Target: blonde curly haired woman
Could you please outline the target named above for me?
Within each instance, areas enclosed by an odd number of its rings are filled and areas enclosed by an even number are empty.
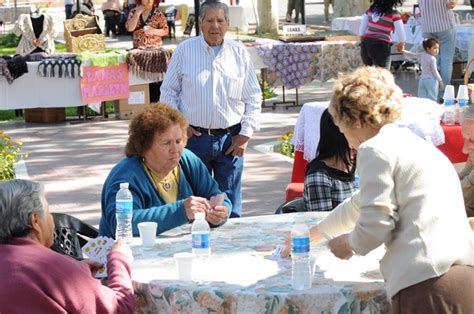
[[[401,112],[402,91],[395,83],[392,75],[385,69],[373,67],[362,67],[351,74],[341,77],[336,83],[329,108],[334,121],[353,148],[357,149],[357,171],[360,177],[360,190],[333,210],[323,221],[311,229],[311,239],[314,243],[329,238],[328,246],[334,255],[342,259],[350,259],[354,254],[365,255],[382,244],[386,246],[386,254],[379,265],[386,283],[387,296],[392,298],[393,313],[474,313],[472,298],[474,286],[474,247],[472,234],[464,208],[463,197],[459,180],[452,164],[438,149],[409,130],[392,123],[399,119]],[[285,253],[289,252],[288,244]]]

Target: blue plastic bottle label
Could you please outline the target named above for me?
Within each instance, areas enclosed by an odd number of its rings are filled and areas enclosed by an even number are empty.
[[[204,233],[206,234],[193,234],[192,237],[192,248],[197,249],[206,249],[210,247],[210,234],[208,233]]]
[[[293,237],[292,240],[292,253],[309,253],[310,249],[310,242],[309,237]]]
[[[133,202],[131,201],[116,201],[116,214],[119,215],[131,215],[133,210]]]

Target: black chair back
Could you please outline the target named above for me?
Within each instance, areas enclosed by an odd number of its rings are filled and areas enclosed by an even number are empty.
[[[278,207],[278,208],[275,212],[275,214],[283,214],[297,212],[306,211],[304,202],[304,198],[300,197],[284,203]]]
[[[98,235],[98,230],[89,224],[83,222],[77,218],[67,214],[59,213],[52,213],[55,225],[54,238],[54,243],[51,248],[55,251],[75,258],[79,260],[83,259],[82,251],[81,248],[92,238],[96,238]]]

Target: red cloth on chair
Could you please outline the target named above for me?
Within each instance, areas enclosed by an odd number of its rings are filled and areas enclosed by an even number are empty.
[[[306,168],[308,162],[307,161],[303,159],[303,152],[301,151],[295,151],[294,161],[293,166],[291,181],[292,183],[296,182],[300,183],[304,183],[304,179]]]
[[[456,163],[465,162],[467,159],[467,155],[462,152],[463,143],[464,143],[463,137],[461,131],[461,126],[456,124],[451,126],[441,124],[441,126],[445,135],[445,143],[436,147],[441,150],[450,160],[452,163]]]
[[[287,185],[286,192],[286,201],[289,201],[303,195],[304,181],[305,172],[306,172],[307,161],[303,159],[303,152],[299,151],[295,151],[294,161],[293,166],[291,181],[291,183]]]

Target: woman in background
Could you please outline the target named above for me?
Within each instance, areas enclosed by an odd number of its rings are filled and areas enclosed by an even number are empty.
[[[133,48],[158,47],[162,47],[162,37],[167,36],[169,31],[167,21],[165,16],[158,8],[160,0],[136,0],[136,4],[137,6],[130,11],[126,25],[127,30],[133,33]]]
[[[304,186],[304,197],[305,207],[307,211],[330,211],[347,198],[351,196],[355,190],[354,183],[354,161],[351,155],[351,150],[347,141],[334,123],[332,118],[327,109],[325,109],[321,117],[320,128],[320,139],[317,151],[317,157],[309,163],[306,170]]]

